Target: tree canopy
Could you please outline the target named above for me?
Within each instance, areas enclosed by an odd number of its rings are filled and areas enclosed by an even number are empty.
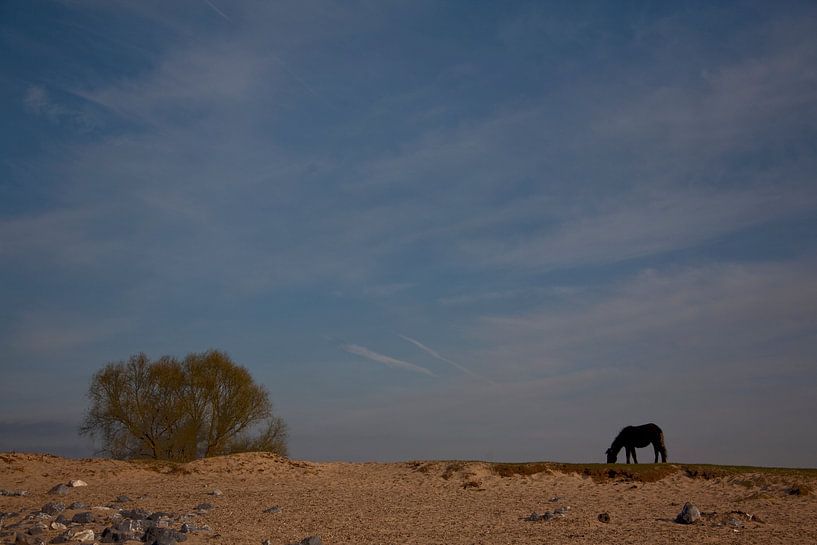
[[[150,458],[180,461],[229,453],[251,451],[266,451],[286,455],[287,428],[283,420],[274,415],[268,393],[264,387],[256,384],[247,370],[233,362],[227,354],[214,350],[188,354],[182,361],[168,355],[152,362],[143,352],[132,356],[127,361],[111,362],[93,376],[88,392],[91,403],[79,432],[100,441],[102,452],[117,458]]]

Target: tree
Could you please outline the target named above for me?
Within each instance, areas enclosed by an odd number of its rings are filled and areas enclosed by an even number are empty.
[[[93,376],[88,393],[91,404],[80,429],[81,434],[91,436],[102,444],[101,452],[116,458],[150,458],[180,461],[235,452],[266,451],[286,455],[287,428],[283,420],[273,414],[271,401],[265,388],[256,384],[247,370],[233,362],[227,354],[213,350],[189,354],[181,361],[167,355],[152,362],[142,353],[130,357],[127,361],[111,362]]]

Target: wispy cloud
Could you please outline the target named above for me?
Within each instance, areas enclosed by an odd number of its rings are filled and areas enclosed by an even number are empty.
[[[212,2],[209,0],[203,0],[208,6],[220,16],[229,22],[232,22],[232,19],[228,16],[221,10]]]
[[[443,356],[436,351],[417,340],[407,336],[400,334],[399,337],[411,343],[433,357],[450,365],[474,378],[493,384],[494,382],[476,373],[456,362]]]
[[[343,344],[339,347],[346,352],[376,362],[381,363],[389,367],[424,374],[430,376],[435,376],[433,372],[426,368],[418,365],[375,352],[365,347],[352,344]]]

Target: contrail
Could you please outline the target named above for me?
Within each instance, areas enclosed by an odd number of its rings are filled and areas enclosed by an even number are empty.
[[[391,367],[424,374],[431,376],[435,376],[429,369],[375,352],[365,347],[352,344],[341,344],[339,348],[347,352]]]
[[[226,20],[232,23],[232,20],[222,11],[217,7],[209,0],[202,0],[218,14]]]
[[[491,384],[495,384],[494,382],[473,372],[465,367],[441,355],[436,351],[417,340],[401,334],[398,334],[399,337],[413,344],[417,347],[435,358],[447,363],[453,366],[463,372],[475,378]]]

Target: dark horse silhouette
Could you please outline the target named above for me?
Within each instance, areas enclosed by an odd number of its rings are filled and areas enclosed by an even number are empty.
[[[667,462],[667,450],[665,446],[663,432],[654,422],[640,426],[628,426],[622,429],[620,433],[615,438],[610,448],[606,451],[607,459],[607,463],[616,463],[617,455],[623,446],[625,450],[627,463],[629,464],[631,455],[634,463],[638,463],[635,449],[645,447],[652,443],[655,453],[655,463],[658,463],[658,456],[661,455],[662,462]]]

